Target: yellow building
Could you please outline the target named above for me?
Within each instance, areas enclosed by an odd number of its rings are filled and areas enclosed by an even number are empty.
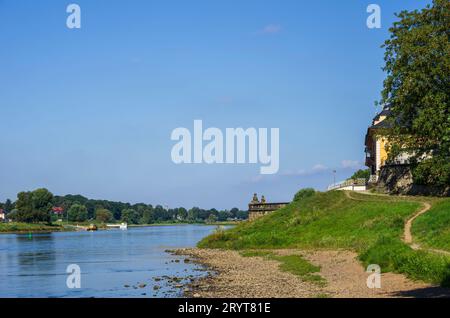
[[[386,150],[388,143],[387,139],[381,135],[381,131],[384,129],[388,129],[390,126],[386,119],[391,113],[388,107],[383,110],[383,111],[375,116],[372,122],[372,125],[368,128],[365,140],[365,144],[366,160],[365,164],[370,168],[371,174],[370,182],[377,182],[381,168],[385,165],[388,158],[388,155]]]

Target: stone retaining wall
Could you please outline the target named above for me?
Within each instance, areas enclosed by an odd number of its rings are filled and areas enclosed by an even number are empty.
[[[380,174],[377,185],[378,189],[392,194],[415,195],[449,196],[450,196],[450,186],[445,188],[420,185],[414,184],[410,166],[406,164],[393,164],[389,165],[386,165],[381,168]]]

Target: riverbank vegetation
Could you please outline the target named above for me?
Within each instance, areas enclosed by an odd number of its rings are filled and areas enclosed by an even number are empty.
[[[246,250],[298,248],[303,249],[345,249],[357,252],[361,261],[366,265],[371,264],[379,264],[383,271],[393,271],[405,274],[411,278],[439,284],[446,286],[450,285],[450,257],[429,252],[414,250],[402,241],[403,230],[405,222],[420,209],[421,203],[416,199],[411,201],[407,198],[369,195],[353,193],[351,197],[339,190],[325,193],[316,193],[311,196],[306,196],[271,214],[251,222],[246,222],[232,229],[225,231],[218,231],[199,242],[199,247]],[[449,203],[450,199],[432,199],[433,207],[438,209],[435,214],[426,214],[418,218],[417,222],[425,216],[433,219],[437,216],[441,216],[440,209],[440,203],[445,206]],[[436,240],[444,241],[448,234],[445,230]]]
[[[46,189],[38,189],[33,191],[18,193],[15,203],[8,199],[5,203],[0,203],[0,209],[4,210],[8,219],[21,224],[22,229],[24,223],[50,225],[54,223],[77,224],[91,223],[98,224],[126,222],[131,225],[176,224],[190,223],[211,224],[232,224],[248,217],[248,212],[233,208],[229,210],[203,209],[196,207],[188,209],[183,207],[175,208],[170,208],[159,205],[154,206],[150,204],[140,203],[135,204],[103,200],[92,200],[80,195],[55,196]],[[6,226],[5,226],[0,227],[1,233]],[[30,229],[38,226],[31,226]]]
[[[51,224],[51,225],[43,223],[25,223],[17,222],[1,223],[0,221],[0,232],[5,233],[36,233],[43,232],[41,233],[49,232],[64,231],[69,230],[58,224]]]

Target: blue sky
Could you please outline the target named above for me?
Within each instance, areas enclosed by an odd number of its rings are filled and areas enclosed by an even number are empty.
[[[379,47],[388,36],[388,29],[394,20],[394,12],[424,7],[429,1],[383,0],[365,1],[357,0],[335,1],[262,0],[118,1],[94,0],[64,1],[58,0],[44,1],[0,0],[0,200],[15,199],[17,192],[44,186],[56,194],[81,194],[94,198],[190,207],[218,208],[245,207],[254,192],[265,194],[269,201],[289,201],[298,189],[311,186],[322,190],[333,181],[332,169],[336,169],[338,181],[351,175],[364,161],[364,134],[376,110],[374,103],[379,97],[383,79],[383,50]],[[174,142],[170,140],[171,131],[178,127],[192,128],[194,119],[202,119],[205,127],[280,128],[280,170],[276,176],[260,176],[259,165],[175,165],[169,156]],[[66,27],[66,6],[74,1],[81,6],[82,29],[72,31]],[[380,4],[382,11],[382,29],[367,29],[367,6],[371,3]]]

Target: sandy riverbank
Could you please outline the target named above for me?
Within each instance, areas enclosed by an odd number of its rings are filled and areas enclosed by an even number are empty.
[[[242,298],[246,297],[259,298],[299,298],[322,297],[374,298],[395,297],[450,297],[450,289],[441,288],[421,282],[414,282],[399,274],[390,273],[382,274],[381,283],[381,289],[369,289],[366,285],[368,274],[358,261],[355,253],[344,251],[317,251],[279,250],[274,252],[280,255],[301,255],[313,264],[321,267],[320,274],[326,281],[325,286],[320,286],[312,282],[302,281],[298,276],[279,270],[279,262],[261,257],[244,257],[235,251],[192,248],[177,250],[177,254],[189,256],[215,273],[190,284],[186,296],[191,297],[210,298],[214,297],[233,298]]]

